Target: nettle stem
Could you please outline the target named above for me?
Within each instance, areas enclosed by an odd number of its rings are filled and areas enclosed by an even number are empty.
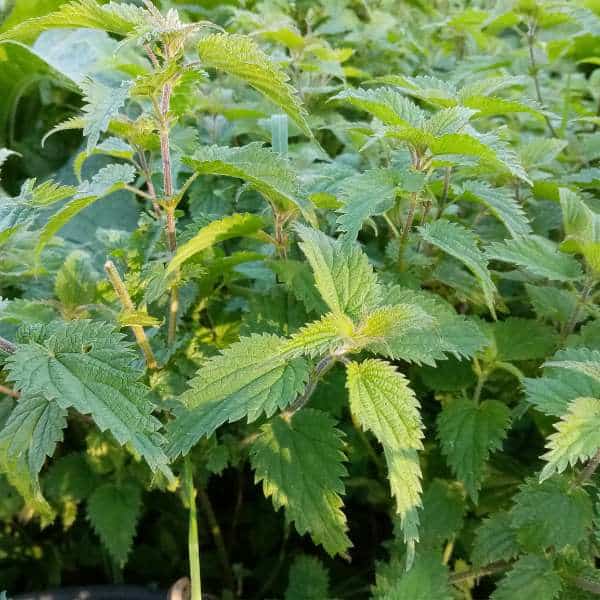
[[[20,393],[6,386],[0,384],[0,394],[3,394],[13,398],[18,399],[20,398]]]
[[[400,270],[403,270],[403,261],[405,249],[410,231],[411,231],[414,218],[419,199],[419,196],[417,192],[412,192],[410,195],[410,203],[408,212],[399,242],[398,261]]]
[[[127,289],[113,261],[107,260],[104,266],[105,271],[120,302],[124,310],[130,312],[134,312],[135,308]],[[158,364],[155,357],[143,327],[139,325],[130,325],[131,329],[138,344],[144,355],[148,369],[158,369]]]
[[[533,21],[529,23],[528,30],[526,35],[527,39],[530,65],[530,70],[534,84],[537,98],[540,104],[545,108],[546,106],[544,102],[538,75],[539,69],[535,56],[534,47],[537,24]],[[552,124],[548,116],[544,114],[544,117],[551,135],[556,138],[558,137],[557,133]]]
[[[202,600],[201,577],[201,569],[199,547],[196,500],[196,490],[194,486],[192,467],[189,455],[184,460],[184,479],[183,484],[185,488],[184,492],[186,495],[189,506],[189,517],[188,540],[189,562],[191,587],[190,600]]]
[[[13,343],[0,336],[0,349],[7,353],[12,354],[16,352],[17,348]]]

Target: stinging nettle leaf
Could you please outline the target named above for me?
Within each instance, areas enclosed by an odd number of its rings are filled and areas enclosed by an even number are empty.
[[[308,532],[317,544],[321,544],[330,555],[345,554],[351,543],[347,536],[346,519],[341,509],[344,486],[342,479],[345,475],[342,433],[336,428],[333,419],[325,413],[312,409],[303,409],[288,418],[277,417],[262,427],[260,434],[251,447],[251,463],[256,473],[255,480],[262,483],[265,496],[271,497],[276,510],[284,506],[287,520],[294,523],[300,534]]]
[[[303,133],[312,138],[312,133],[306,120],[306,113],[293,87],[288,84],[289,77],[263,52],[252,38],[238,34],[216,33],[205,37],[198,43],[198,51],[203,67],[212,68],[223,71],[246,82],[265,96],[285,112],[299,128]]]
[[[473,274],[479,282],[484,293],[487,305],[491,314],[495,319],[494,295],[496,289],[488,270],[486,257],[477,246],[477,237],[463,226],[446,220],[442,219],[418,228],[422,238],[427,242],[434,245],[463,263]]]
[[[387,463],[391,489],[397,505],[397,511],[400,516],[405,540],[408,546],[408,565],[412,562],[415,542],[419,540],[418,530],[419,520],[418,509],[421,505],[421,472],[417,451],[422,449],[423,428],[419,411],[419,404],[406,379],[389,364],[384,361],[376,359],[367,359],[361,363],[351,362],[347,364],[347,387],[349,391],[350,407],[353,414],[364,429],[371,431],[382,445]]]
[[[226,422],[231,422],[247,417],[248,422],[252,422],[264,414],[268,417],[274,414],[276,410],[285,408],[303,391],[308,377],[308,365],[302,357],[290,360],[285,351],[287,340],[276,335],[251,335],[233,344],[219,355],[209,359],[190,382],[190,388],[180,399],[187,408],[169,426],[168,455],[174,458],[181,454],[186,454],[201,437],[211,435],[217,427]]]
[[[310,600],[325,599],[330,597],[329,588],[329,575],[327,570],[319,559],[313,556],[303,555],[299,555],[294,560],[290,568],[289,573],[288,586],[285,593],[284,600]]]

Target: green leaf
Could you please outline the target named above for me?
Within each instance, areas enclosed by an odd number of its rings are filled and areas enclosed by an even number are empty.
[[[544,366],[570,370],[581,373],[600,383],[600,351],[583,348],[575,348],[573,349],[567,349],[556,354],[552,360],[546,362]]]
[[[47,15],[27,20],[0,35],[0,40],[28,40],[45,30],[56,28],[79,28],[101,29],[122,36],[129,35],[135,28],[145,24],[148,12],[144,10],[131,5],[112,2],[101,6],[94,0],[74,0],[62,5],[58,10]]]
[[[510,411],[506,405],[494,400],[487,400],[479,404],[467,399],[457,398],[447,404],[438,417],[438,432],[442,451],[456,476],[464,482],[467,491],[475,503],[478,501],[478,495],[485,472],[485,467],[491,453],[500,449],[510,424]]]
[[[170,424],[168,454],[174,458],[180,454],[186,454],[202,436],[209,436],[220,425],[247,417],[248,422],[254,421],[264,413],[268,417],[274,414],[276,410],[285,408],[302,392],[308,378],[308,366],[304,359],[298,358],[290,360],[284,352],[287,340],[274,335],[251,335],[233,344],[219,355],[208,359],[190,382],[190,388],[180,399],[187,408]]]
[[[511,192],[505,188],[493,188],[484,182],[474,181],[468,181],[456,189],[456,194],[462,199],[483,204],[498,220],[502,222],[513,237],[520,235],[525,235],[531,233],[531,229],[526,215],[521,206],[516,200]]]
[[[445,542],[457,536],[462,528],[465,509],[465,495],[460,484],[439,479],[434,479],[428,486],[423,495],[423,509],[421,515],[422,524],[420,533],[421,541],[421,547],[437,548]]]
[[[38,476],[45,462],[47,456],[53,456],[57,443],[63,440],[63,430],[67,425],[67,412],[57,404],[39,395],[23,395],[14,408],[0,433],[0,470],[6,474],[9,481],[40,515],[43,520],[52,520],[52,511],[42,496]]]
[[[538,317],[562,324],[567,323],[571,318],[574,313],[577,306],[577,295],[570,291],[548,286],[536,286],[529,284],[525,284],[526,291],[532,305]]]
[[[299,534],[309,533],[316,544],[321,544],[330,555],[344,554],[351,544],[346,534],[347,528],[345,517],[341,509],[344,490],[342,479],[345,475],[342,433],[335,428],[335,421],[324,412],[305,408],[288,418],[276,417],[261,428],[261,433],[251,447],[251,462],[256,474],[255,480],[262,483],[265,496],[271,497],[276,511],[284,506],[287,522],[294,522]]]
[[[183,162],[196,172],[202,174],[220,175],[239,178],[247,182],[260,193],[273,205],[281,210],[287,211],[292,207],[298,207],[308,221],[316,224],[314,213],[311,204],[306,200],[301,192],[297,175],[286,158],[268,148],[263,147],[260,142],[254,142],[241,147],[203,146],[191,157],[184,158]]]
[[[515,503],[510,513],[513,527],[518,530],[519,543],[528,549],[539,550],[552,546],[558,551],[570,545],[575,546],[585,538],[592,524],[592,503],[586,491],[578,486],[573,486],[567,478],[556,476],[539,483],[533,478],[529,479],[520,488],[514,499]]]
[[[327,570],[319,559],[313,556],[299,555],[294,560],[289,571],[288,586],[285,593],[284,600],[323,600],[330,597],[329,588],[329,575]]]
[[[505,511],[499,511],[490,516],[489,518],[483,521],[476,531],[471,558],[474,565],[479,568],[498,561],[509,561],[514,558],[519,554],[519,547],[515,530],[512,527],[512,521],[509,513]]]
[[[448,577],[448,571],[437,552],[429,551],[418,555],[414,565],[409,571],[405,570],[403,564],[399,560],[394,560],[382,568],[378,568],[376,575],[376,584],[372,590],[374,600],[452,600],[453,596]]]
[[[130,89],[130,83],[125,81],[118,87],[111,87],[97,80],[84,79],[80,85],[84,95],[83,118],[84,124],[83,133],[87,138],[86,152],[91,153],[97,145],[101,134],[107,131],[111,120],[116,117],[128,98]]]
[[[160,446],[162,440],[158,432],[162,424],[151,414],[154,406],[148,399],[148,388],[139,382],[140,373],[131,367],[135,352],[131,346],[123,342],[123,335],[115,331],[111,325],[82,320],[66,323],[56,322],[46,325],[32,327],[24,333],[28,334],[28,342],[18,345],[16,352],[8,357],[9,380],[26,396],[40,396],[50,402],[55,402],[63,410],[73,408],[82,414],[90,414],[101,431],[109,430],[120,444],[130,443],[154,471],[158,470],[171,477],[167,459]]]
[[[357,244],[345,244],[339,240],[334,240],[317,230],[299,225],[295,226],[302,240],[299,244],[313,270],[316,286],[325,302],[335,314],[346,314],[356,320],[378,306],[381,291],[375,275],[366,255],[362,252]]]
[[[553,567],[553,563],[548,559],[542,556],[530,554],[522,556],[500,582],[497,588],[491,595],[491,600],[521,600],[533,599],[554,600],[560,593],[562,586],[560,575]]]
[[[473,274],[477,279],[484,293],[487,305],[493,317],[495,318],[494,295],[496,289],[488,271],[486,257],[478,248],[476,236],[463,226],[446,220],[442,219],[418,228],[422,238],[427,242],[434,245],[463,263]]]
[[[391,208],[394,204],[397,188],[401,181],[401,172],[397,169],[388,168],[371,170],[347,179],[342,185],[339,196],[343,203],[337,212],[341,214],[337,217],[338,229],[344,232],[352,239],[356,239],[360,230],[367,219],[373,216],[382,214]]]
[[[306,120],[306,113],[295,91],[288,83],[289,77],[273,62],[269,58],[249,36],[235,34],[217,33],[205,37],[199,42],[198,51],[203,67],[212,68],[223,71],[246,82],[265,96],[285,112],[300,129],[303,133],[312,138],[312,134]]]
[[[502,242],[494,242],[487,247],[485,252],[488,259],[516,264],[535,276],[558,281],[572,281],[580,278],[582,274],[581,268],[573,257],[560,253],[555,243],[548,239],[535,235],[521,236]]]
[[[117,567],[123,567],[132,548],[137,525],[142,509],[142,499],[141,488],[136,484],[128,482],[118,483],[105,483],[92,492],[87,503],[87,516],[92,526]]]
[[[64,263],[59,270],[56,276],[54,290],[55,295],[62,304],[67,307],[76,307],[82,305],[91,304],[96,299],[96,274],[92,266],[90,258],[86,253],[76,250],[69,255]]]
[[[572,401],[568,407],[568,411],[555,426],[556,432],[549,436],[546,446],[548,450],[543,456],[547,463],[539,476],[542,481],[556,473],[561,473],[569,466],[574,466],[579,462],[584,462],[593,457],[600,448],[600,398],[580,397]]]
[[[534,320],[515,317],[510,317],[502,321],[497,321],[490,325],[496,342],[496,355],[498,360],[510,362],[527,360],[542,359],[554,352],[558,342],[558,335],[553,328]]]
[[[264,221],[258,216],[250,214],[239,214],[237,213],[212,222],[200,229],[197,234],[184,244],[180,246],[166,268],[165,275],[172,273],[182,265],[186,260],[218,243],[235,237],[250,236],[254,234],[264,225]]]
[[[419,404],[405,377],[396,371],[394,367],[384,361],[376,359],[368,359],[361,363],[351,362],[347,364],[347,385],[349,393],[351,411],[364,430],[370,430],[383,446],[387,464],[392,494],[396,497],[397,511],[400,516],[405,539],[409,548],[409,561],[418,537],[418,509],[421,505],[421,472],[417,451],[422,449],[423,428],[419,411]]]

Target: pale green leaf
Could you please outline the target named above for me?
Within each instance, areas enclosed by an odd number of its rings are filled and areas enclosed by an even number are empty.
[[[506,405],[494,400],[487,400],[479,404],[467,399],[457,398],[447,404],[438,417],[438,432],[442,451],[456,476],[463,481],[467,490],[473,501],[477,503],[479,491],[485,472],[485,467],[491,453],[500,449],[510,424],[510,411]]]
[[[418,228],[422,238],[427,242],[434,245],[463,263],[477,279],[484,293],[487,305],[493,317],[495,318],[494,297],[496,290],[487,267],[487,259],[477,244],[477,237],[470,231],[463,226],[446,220],[442,219]]]
[[[75,307],[93,303],[96,296],[96,284],[97,276],[93,268],[89,255],[81,251],[76,250],[69,255],[59,270],[56,276],[54,288],[55,295],[62,304],[67,307]]]
[[[318,230],[298,225],[296,228],[302,240],[299,244],[313,270],[316,285],[323,299],[334,313],[347,315],[354,319],[360,318],[378,305],[381,292],[375,275],[367,257],[357,244],[347,243],[330,238]]]
[[[363,428],[371,431],[383,446],[388,469],[392,493],[395,498],[410,556],[418,539],[418,509],[421,505],[421,472],[417,451],[422,449],[423,428],[419,411],[419,404],[405,377],[396,371],[393,366],[383,361],[369,358],[361,363],[351,362],[347,365],[347,383],[352,413]]]
[[[166,268],[165,275],[172,273],[182,265],[186,260],[218,243],[234,237],[249,236],[254,234],[264,225],[264,221],[258,216],[250,214],[238,214],[236,213],[210,223],[201,229],[197,234],[184,244],[180,246]]]
[[[199,42],[198,51],[203,67],[212,68],[223,71],[246,82],[265,96],[285,112],[306,136],[313,137],[306,119],[306,113],[294,89],[288,84],[289,78],[259,47],[253,39],[248,36],[224,33],[216,33],[205,37]]]
[[[586,348],[576,348],[564,350],[558,353],[554,356],[552,360],[546,362],[544,366],[572,370],[583,374],[591,378],[600,384],[600,351],[596,350],[590,350]]]
[[[180,398],[187,408],[169,426],[169,441],[168,454],[172,457],[187,453],[202,436],[208,436],[223,423],[235,421],[247,417],[248,422],[254,421],[264,413],[268,417],[289,405],[303,390],[308,377],[308,366],[304,359],[298,358],[290,360],[283,351],[288,341],[283,338],[267,334],[251,336],[233,344],[219,355],[211,358],[201,367],[190,383],[190,389]]]
[[[293,523],[300,534],[309,532],[316,544],[321,544],[330,555],[344,554],[351,544],[346,534],[347,528],[345,517],[341,509],[344,486],[342,479],[345,475],[342,433],[336,428],[333,419],[325,413],[312,409],[304,409],[287,418],[277,417],[262,427],[260,434],[251,447],[251,462],[256,474],[256,483],[261,482],[265,496],[271,497],[276,511],[284,506],[287,520]]]

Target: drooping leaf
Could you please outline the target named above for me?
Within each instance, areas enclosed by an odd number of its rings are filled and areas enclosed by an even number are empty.
[[[473,274],[479,282],[484,293],[487,306],[495,319],[494,296],[496,289],[488,270],[486,257],[478,247],[476,236],[463,226],[446,220],[442,219],[418,228],[422,238],[427,242],[434,245],[463,263]]]
[[[197,173],[219,175],[239,178],[246,181],[278,209],[288,210],[292,207],[298,207],[309,222],[316,223],[312,207],[302,194],[296,172],[292,168],[287,158],[263,146],[258,142],[253,142],[241,147],[234,147],[206,146],[198,149],[194,155],[183,159],[185,163]]]
[[[247,236],[254,234],[264,225],[264,221],[258,216],[250,214],[240,214],[236,213],[210,223],[201,229],[197,234],[184,244],[180,246],[166,268],[165,275],[173,272],[178,268],[187,260],[196,254],[205,250],[213,245],[234,237]]]
[[[316,543],[321,544],[330,555],[344,554],[351,544],[346,534],[347,528],[345,517],[341,509],[344,490],[342,478],[347,473],[342,463],[345,459],[341,432],[336,429],[333,419],[325,413],[312,409],[304,409],[287,418],[277,417],[261,428],[261,433],[251,447],[251,461],[256,473],[256,482],[262,482],[264,495],[271,498],[276,509],[284,507],[287,520],[294,523],[297,530],[302,534],[308,532]]]
[[[499,449],[506,435],[510,422],[510,411],[507,406],[495,400],[487,400],[479,404],[467,399],[455,398],[443,409],[438,418],[438,432],[442,451],[446,457],[450,466],[458,478],[463,481],[470,496],[477,502],[479,491],[484,474],[487,461],[491,453]]]
[[[161,448],[160,423],[152,414],[153,405],[148,398],[148,388],[139,382],[140,373],[131,366],[135,355],[131,346],[123,341],[123,336],[107,324],[83,320],[66,323],[54,322],[47,325],[33,326],[24,332],[26,339],[8,359],[9,378],[24,396],[40,396],[64,409],[73,408],[82,414],[89,414],[102,431],[109,430],[120,444],[130,443],[152,469],[171,476],[166,457]]]
[[[347,383],[352,413],[364,429],[372,431],[383,447],[388,468],[391,490],[396,499],[397,511],[400,516],[405,539],[409,548],[409,561],[418,537],[418,528],[419,522],[418,509],[421,505],[421,472],[417,451],[422,449],[423,432],[418,402],[406,379],[389,364],[377,359],[368,359],[361,363],[351,362],[347,365]]]
[[[287,340],[274,335],[251,335],[233,344],[219,355],[208,360],[190,382],[190,389],[180,398],[187,408],[170,424],[168,454],[174,458],[180,454],[186,454],[202,436],[208,436],[223,423],[235,421],[246,417],[249,423],[264,414],[268,417],[289,405],[304,388],[308,375],[308,366],[304,358],[289,359],[284,350]]]
[[[555,243],[537,235],[526,235],[502,242],[494,242],[487,247],[485,252],[488,259],[516,264],[535,276],[558,281],[572,281],[580,278],[582,274],[580,266],[573,257],[560,253]]]
[[[96,488],[89,497],[87,504],[87,516],[92,526],[115,564],[120,567],[124,566],[131,551],[138,521],[140,517],[142,508],[142,498],[141,489],[137,484],[130,482],[106,483]]]
[[[203,67],[212,68],[223,71],[246,82],[265,96],[285,112],[306,136],[313,137],[306,119],[306,113],[295,91],[288,83],[289,78],[259,47],[251,37],[236,34],[217,33],[206,36],[199,42],[198,51]]]

